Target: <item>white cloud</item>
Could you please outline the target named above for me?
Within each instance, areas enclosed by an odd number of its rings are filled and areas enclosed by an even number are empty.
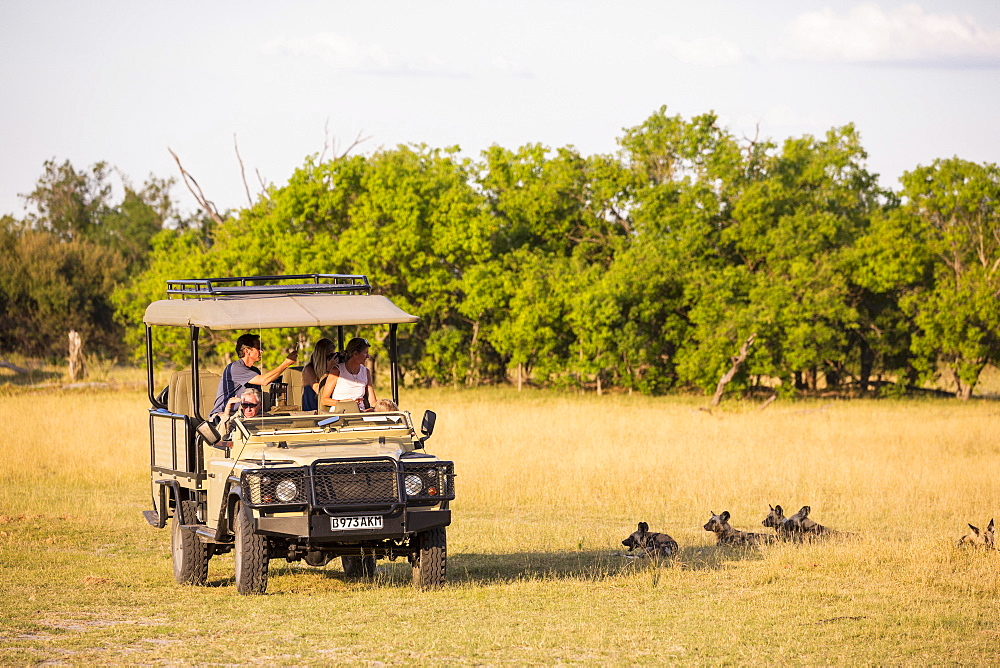
[[[748,60],[739,45],[718,36],[686,39],[669,36],[660,38],[656,44],[657,50],[664,51],[686,64],[695,65],[718,66],[731,66]]]
[[[367,44],[333,33],[326,32],[298,38],[280,37],[265,43],[264,50],[268,55],[282,55],[295,58],[314,59],[323,62],[329,67],[340,70],[395,76],[424,76],[463,77],[468,76],[468,72],[454,66],[440,56],[433,54],[424,54],[407,57],[401,54],[388,52],[380,44]]]
[[[362,45],[354,40],[331,33],[322,33],[298,38],[280,37],[272,40],[265,44],[265,52],[271,55],[283,55],[299,58],[320,59],[329,66],[339,69],[390,69],[398,67],[400,63],[388,54],[378,45]]]
[[[779,59],[834,63],[935,67],[979,67],[1000,68],[1000,30],[980,26],[972,16],[927,13],[917,5],[906,5],[889,12],[873,4],[862,4],[841,15],[828,8],[801,14],[788,25],[786,42],[773,46],[772,54]]]

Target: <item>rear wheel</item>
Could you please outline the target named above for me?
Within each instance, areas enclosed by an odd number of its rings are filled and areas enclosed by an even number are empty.
[[[374,577],[376,571],[375,558],[372,556],[341,556],[344,573],[349,577],[369,578]]]
[[[269,565],[268,542],[265,536],[254,534],[252,522],[243,510],[242,504],[237,502],[234,511],[234,545],[235,579],[238,592],[245,595],[254,594],[262,594],[266,591]]]
[[[211,555],[210,546],[202,542],[193,531],[183,529],[181,524],[193,524],[197,523],[196,514],[196,503],[192,501],[182,501],[175,510],[171,528],[171,540],[172,562],[175,580],[180,584],[203,585],[207,579],[208,563]]]
[[[444,526],[417,534],[415,542],[417,548],[412,557],[413,585],[419,589],[437,588],[444,584],[446,573],[446,531]]]

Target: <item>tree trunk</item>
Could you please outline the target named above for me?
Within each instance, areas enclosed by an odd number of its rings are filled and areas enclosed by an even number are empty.
[[[861,363],[860,367],[859,386],[862,392],[868,391],[870,378],[874,363],[874,352],[863,336],[860,341],[860,357]]]
[[[519,393],[522,388],[522,371],[523,367],[522,363],[518,363],[517,372],[517,387]]]
[[[79,333],[72,329],[68,334],[69,342],[69,355],[68,359],[69,365],[69,378],[72,383],[82,379],[85,375],[85,366],[82,353],[82,339]]]
[[[602,396],[602,383],[601,374],[597,372],[596,377],[596,386],[597,396]]]
[[[731,357],[731,368],[721,377],[714,395],[710,404],[713,407],[717,406],[720,402],[726,386],[733,379],[748,355],[750,348],[755,340],[756,334],[754,333],[749,336],[743,344],[738,354]]]

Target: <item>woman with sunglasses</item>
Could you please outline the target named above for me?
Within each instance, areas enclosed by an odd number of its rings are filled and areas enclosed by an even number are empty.
[[[320,406],[331,408],[339,401],[350,400],[356,401],[362,410],[368,410],[377,400],[368,369],[365,364],[370,346],[365,338],[354,338],[348,342],[343,357],[345,361],[330,370],[327,380],[323,385],[320,397]]]

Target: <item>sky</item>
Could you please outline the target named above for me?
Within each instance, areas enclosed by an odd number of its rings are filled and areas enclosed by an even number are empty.
[[[252,195],[262,182],[283,185],[309,155],[344,151],[357,137],[367,138],[352,150],[363,154],[405,143],[459,148],[472,158],[494,143],[512,149],[534,142],[553,148],[571,145],[584,154],[614,153],[624,128],[637,126],[662,106],[686,118],[712,111],[735,136],[780,141],[854,123],[883,186],[897,188],[901,173],[952,155],[975,162],[1000,163],[1000,2],[994,0],[891,2],[839,2],[686,0],[546,1],[371,1],[194,2],[0,0],[0,214],[25,215],[23,195],[33,189],[46,160],[69,161],[79,170],[105,160],[137,187],[151,175],[180,179],[171,148],[220,210],[248,204],[235,147],[242,157]],[[196,203],[179,182],[172,192],[182,211],[194,211]]]

